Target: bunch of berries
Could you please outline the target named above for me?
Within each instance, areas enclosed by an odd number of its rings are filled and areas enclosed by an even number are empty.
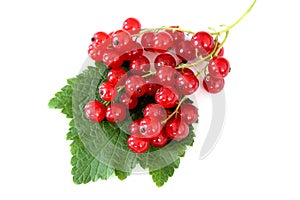
[[[196,107],[187,102],[188,96],[194,93],[200,87],[199,79],[202,78],[203,88],[210,93],[218,93],[224,88],[224,79],[230,71],[229,63],[223,56],[224,52],[223,43],[218,43],[218,35],[214,38],[211,34],[202,31],[195,33],[187,31],[175,26],[147,29],[142,29],[139,21],[134,18],[128,18],[123,24],[123,28],[112,33],[99,32],[95,33],[88,51],[89,56],[96,62],[103,62],[109,69],[106,82],[99,85],[99,95],[103,101],[93,100],[88,102],[84,109],[85,116],[92,122],[100,122],[105,119],[112,123],[122,122],[127,119],[128,114],[138,108],[147,99],[147,104],[141,110],[143,117],[134,119],[129,128],[130,133],[127,144],[130,149],[137,153],[145,153],[151,145],[158,148],[164,146],[172,140],[183,140],[189,133],[189,126],[198,119],[198,112]],[[203,78],[199,75],[204,74]]]

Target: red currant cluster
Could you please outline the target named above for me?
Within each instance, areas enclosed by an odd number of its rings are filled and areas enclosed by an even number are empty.
[[[124,121],[130,110],[134,110],[146,98],[150,102],[143,108],[143,117],[135,119],[129,127],[130,134],[127,144],[132,151],[139,153],[145,153],[151,145],[155,147],[163,147],[171,140],[182,140],[189,134],[189,125],[195,122],[198,117],[197,108],[190,103],[186,103],[187,95],[193,94],[199,87],[199,77],[202,72],[206,74],[203,80],[203,88],[210,93],[216,93],[222,90],[224,85],[224,78],[230,71],[229,61],[222,57],[224,53],[223,44],[218,42],[218,37],[213,38],[211,34],[204,32],[193,33],[189,31],[183,30],[176,26],[147,29],[142,29],[139,21],[134,18],[128,18],[123,24],[123,29],[107,34],[103,32],[95,33],[88,51],[90,57],[97,62],[101,62],[110,67],[106,82],[99,85],[99,95],[105,103],[95,100],[88,102],[84,109],[85,116],[93,122],[100,122],[105,119],[112,123]],[[197,66],[203,63],[206,65],[199,72]],[[192,33],[191,39],[187,36]],[[195,66],[194,70],[188,69]]]

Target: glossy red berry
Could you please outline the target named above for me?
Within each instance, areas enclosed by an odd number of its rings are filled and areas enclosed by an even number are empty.
[[[160,54],[155,58],[154,63],[154,65],[157,71],[160,67],[165,66],[170,66],[174,68],[176,67],[176,62],[175,58],[171,55],[167,53],[162,53],[164,54]]]
[[[140,124],[140,137],[149,138],[155,137],[155,136],[159,135],[159,134],[162,129],[161,121],[159,119],[150,117],[145,117],[141,119]]]
[[[176,140],[181,140],[187,137],[189,133],[189,126],[183,121],[178,116],[177,118],[173,117],[166,123],[165,127],[166,131],[166,135],[171,139]]]
[[[85,115],[90,121],[95,122],[100,122],[104,119],[106,112],[106,108],[100,101],[96,100],[92,100],[87,103],[84,108],[84,113]]]
[[[108,82],[109,82],[116,86],[124,85],[125,82],[127,78],[127,74],[125,70],[122,68],[118,68],[116,69],[111,69],[108,74],[107,77]]]
[[[138,99],[133,97],[130,98],[125,92],[124,94],[122,94],[119,100],[119,102],[125,104],[128,109],[134,109],[136,107],[138,103]]]
[[[149,96],[154,96],[158,89],[161,88],[162,85],[158,84],[158,81],[157,81],[155,76],[150,76],[145,79],[147,84],[146,83],[147,90],[146,94]]]
[[[159,89],[158,89],[155,95],[155,99],[156,103],[161,105],[165,108],[172,108],[176,106],[178,104],[180,96],[179,96],[178,92],[174,89],[170,87],[167,87],[163,86]]]
[[[144,153],[148,150],[150,146],[150,142],[149,139],[145,138],[140,138],[132,135],[130,136],[129,136],[127,141],[127,145],[129,148],[131,150],[136,153],[140,153],[138,154]]]
[[[156,52],[161,52],[161,53],[165,52],[172,46],[173,42],[173,40],[169,33],[165,32],[157,32],[153,40],[153,47]]]
[[[112,103],[107,107],[106,114],[106,119],[110,122],[120,122],[125,120],[126,116],[126,106],[122,103]]]
[[[140,135],[140,123],[141,119],[137,119],[133,121],[129,126],[129,131],[131,135],[138,136]]]
[[[114,100],[117,96],[118,93],[116,88],[112,83],[108,82],[103,82],[99,87],[99,96],[105,101],[110,101]]]
[[[143,113],[144,117],[147,117],[156,118],[162,121],[166,119],[167,117],[166,109],[162,106],[158,104],[150,103],[152,104],[148,104],[144,109]]]
[[[103,57],[102,59],[105,65],[106,65],[112,68],[118,68],[122,65],[123,61],[121,56],[120,53],[117,52],[112,49],[106,49],[103,53]]]
[[[218,56],[223,56],[224,54],[224,47],[223,45],[218,54]],[[220,45],[220,44],[219,42],[217,48],[218,49]]]
[[[179,109],[179,115],[183,121],[187,123],[187,124],[191,124],[195,122],[198,118],[198,110],[194,105],[190,104],[182,104]]]
[[[181,68],[176,70],[178,71],[178,72],[182,74],[190,74],[194,75],[194,73],[191,69],[187,68]]]
[[[198,89],[199,85],[199,81],[198,79],[191,70],[189,72],[188,70],[182,71],[180,69],[180,74],[176,80],[174,81],[176,81],[175,85],[178,92],[185,95],[189,95],[193,93]]]
[[[93,43],[98,44],[103,44],[110,38],[108,34],[104,32],[99,32],[95,33],[91,40],[92,40]]]
[[[103,44],[107,42],[107,39],[108,41],[110,37],[107,33],[103,32],[98,32],[96,33],[95,33],[91,39],[91,41],[95,44],[99,45]]]
[[[171,36],[173,40],[173,46],[175,46],[180,42],[184,40],[185,40],[185,36],[184,32],[180,31],[176,31],[168,30],[165,32],[168,32]],[[179,28],[177,27],[173,26],[173,28]]]
[[[139,56],[141,57],[136,58],[130,62],[130,69],[132,73],[138,75],[142,75],[148,72],[149,72],[150,68],[150,62],[147,57],[143,56]]]
[[[196,48],[193,46],[191,41],[186,40],[178,43],[178,44],[175,48],[176,53],[179,58],[185,61],[189,61],[195,59],[196,57]]]
[[[140,44],[137,42],[133,42],[132,46],[131,46],[130,50],[129,50],[123,55],[123,59],[126,60],[130,61],[134,59],[143,55],[143,49],[141,45],[142,44]]]
[[[166,130],[162,129],[159,135],[155,137],[151,138],[150,143],[153,146],[159,148],[164,147],[168,142],[168,138],[165,133],[165,131]]]
[[[103,50],[94,46],[92,43],[89,47],[88,52],[88,56],[89,54],[90,58],[94,60],[94,61],[101,62],[103,58]]]
[[[208,67],[208,71],[210,75],[211,76],[216,77],[223,78],[227,76],[230,70],[230,65],[228,60],[223,57],[214,57],[209,63]]]
[[[134,76],[130,76],[126,81],[125,86],[126,93],[132,98],[137,98],[142,96],[146,93],[147,89],[146,82],[143,77],[136,75],[132,75]]]
[[[214,77],[209,75],[207,75],[203,80],[203,86],[206,91],[210,93],[217,93],[221,91],[224,87],[225,82],[223,78]]]
[[[141,43],[144,49],[149,51],[153,51],[154,45],[154,40],[155,34],[152,32],[147,32],[143,34],[141,38]]]
[[[175,84],[175,80],[176,80],[179,74],[177,70],[170,66],[163,66],[165,67],[160,67],[156,73],[155,77],[159,84],[160,83],[162,85],[169,86],[173,86]]]
[[[136,34],[140,32],[141,26],[140,22],[135,18],[129,18],[125,20],[123,24],[123,30],[125,30],[129,32],[131,34]]]
[[[191,40],[193,44],[198,50],[198,54],[202,56],[206,56],[210,54],[214,48],[214,42],[213,38],[209,33],[202,31],[201,32],[197,32],[197,33],[193,35]]]
[[[133,42],[131,37],[130,33],[124,30],[119,30],[115,32],[114,32],[112,36],[112,44],[115,49],[119,52],[123,53],[129,50]]]

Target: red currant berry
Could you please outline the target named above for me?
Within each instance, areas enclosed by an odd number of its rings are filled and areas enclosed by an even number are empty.
[[[104,63],[105,64],[110,67],[113,68],[118,68],[122,65],[123,61],[119,53],[118,53],[112,49],[106,49],[103,54],[103,59],[102,59]]]
[[[145,107],[143,113],[145,118],[146,117],[156,118],[162,121],[166,119],[167,117],[166,109],[162,106],[158,104],[150,103],[152,104],[149,104]]]
[[[121,68],[116,68],[118,69],[111,69],[108,74],[107,77],[108,82],[112,83],[115,87],[116,86],[124,85],[125,81],[127,78],[127,74],[125,70]]]
[[[112,36],[112,40],[113,46],[118,52],[122,52],[122,53],[130,49],[131,46],[133,41],[132,40],[130,33],[124,30],[119,30],[115,32],[114,32]]]
[[[90,121],[95,122],[100,122],[104,119],[106,111],[106,108],[100,101],[96,100],[92,100],[87,103],[84,108],[84,113],[85,115]]]
[[[119,100],[120,103],[124,103],[129,109],[133,109],[137,106],[138,102],[138,99],[133,97],[131,98],[125,93],[123,94],[122,94]]]
[[[181,68],[177,70],[179,73],[184,74],[189,74],[194,75],[194,73],[191,69],[187,68]]]
[[[101,62],[103,57],[102,50],[102,49],[95,47],[94,46],[92,43],[89,47],[88,52],[88,54],[94,61]]]
[[[163,128],[162,130],[158,136],[151,138],[150,143],[152,146],[160,148],[160,147],[164,147],[167,143],[168,142],[168,138],[165,133],[165,131]]]
[[[224,54],[224,48],[223,45],[218,54],[218,56],[223,56]],[[217,48],[218,49],[221,44],[219,42]]]
[[[142,96],[146,93],[147,89],[146,86],[146,82],[142,77],[137,75],[133,75],[128,78],[125,84],[125,89],[127,94],[132,98],[137,98]]]
[[[192,73],[190,71],[186,70],[187,71],[181,71],[180,74],[176,80],[176,84],[175,85],[178,92],[185,95],[189,95],[193,93],[198,89],[199,85],[199,81],[197,77]]]
[[[141,45],[142,44],[140,44],[137,42],[133,42],[133,43],[130,49],[127,53],[123,55],[124,60],[126,60],[130,61],[138,57],[143,55],[143,49]]]
[[[214,42],[213,38],[209,33],[201,31],[202,32],[198,32],[194,35],[193,35],[191,40],[193,44],[198,50],[199,55],[204,56],[206,56],[210,54],[214,48]]]
[[[118,93],[116,88],[112,83],[108,82],[103,82],[99,87],[99,94],[102,100],[103,99],[105,101],[111,101],[115,99],[116,98]]]
[[[130,69],[132,73],[138,75],[142,75],[148,72],[149,72],[150,68],[150,61],[145,56],[141,56],[135,59],[130,62]]]
[[[166,135],[170,138],[174,140],[181,140],[187,137],[189,133],[189,126],[178,117],[177,118],[173,117],[167,122],[165,126],[166,130]]]
[[[176,53],[179,58],[185,61],[189,61],[195,59],[196,57],[196,50],[194,46],[192,45],[191,41],[186,40],[181,42],[175,47],[175,49]]]
[[[125,20],[123,24],[123,30],[125,30],[129,32],[131,34],[136,34],[140,32],[141,26],[140,22],[135,18],[129,18]]]
[[[132,135],[128,137],[127,144],[130,150],[132,150],[133,152],[140,153],[138,154],[144,153],[149,149],[150,145],[149,139],[136,137]]]
[[[198,118],[198,109],[194,106],[191,104],[182,104],[179,109],[179,115],[183,121],[187,123],[187,124],[191,124],[195,122]]]
[[[184,40],[185,40],[185,36],[184,32],[180,31],[176,31],[168,30],[167,31],[171,36],[173,40],[173,46],[175,46],[180,42]],[[172,26],[174,27],[170,26],[173,28],[178,28],[180,27],[176,27]]]
[[[106,119],[110,122],[114,123],[115,122],[120,122],[125,120],[126,116],[126,106],[122,103],[111,103],[107,108],[106,115]]]
[[[104,32],[99,32],[95,33],[92,39],[91,39],[93,43],[98,44],[103,44],[110,38],[108,34]]]
[[[141,120],[139,119],[137,119],[133,121],[129,126],[129,130],[130,134],[136,136],[140,135],[140,122]]]
[[[143,34],[141,38],[141,43],[145,50],[152,51],[153,51],[154,44],[154,40],[155,34],[152,32],[147,32]]]
[[[155,99],[156,103],[161,105],[165,108],[171,108],[175,107],[178,103],[180,98],[178,93],[175,89],[168,87],[163,86],[159,89],[158,89],[155,95]]]
[[[170,66],[166,66],[164,67],[160,67],[156,73],[156,79],[159,83],[163,85],[167,85],[171,86],[174,85],[175,81],[179,75],[177,70],[176,70]]]
[[[156,76],[150,76],[146,78],[147,92],[145,93],[149,96],[154,96],[158,89],[161,88],[161,85],[157,83],[157,81],[155,77]]]
[[[162,127],[160,120],[156,118],[146,117],[145,117],[141,119],[140,124],[140,137],[149,138],[155,137],[155,136],[159,135],[160,131],[161,131]]]
[[[208,67],[208,71],[210,75],[211,76],[215,77],[224,78],[227,76],[230,71],[230,65],[228,60],[222,57],[214,57],[209,63]]]
[[[203,82],[203,86],[206,91],[210,93],[217,93],[221,91],[224,87],[225,82],[223,78],[214,77],[209,75],[208,75],[204,78]]]
[[[169,33],[165,32],[158,32],[155,36],[153,40],[153,44],[154,44],[153,48],[154,48],[156,52],[160,52],[162,53],[167,51],[172,45],[173,44],[173,40]]]
[[[166,53],[162,53],[164,54],[160,54],[155,58],[154,63],[156,69],[157,71],[160,67],[165,66],[170,66],[174,68],[176,67],[176,62],[175,58],[171,55]]]

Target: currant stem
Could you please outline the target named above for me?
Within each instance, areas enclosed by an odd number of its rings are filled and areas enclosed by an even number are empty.
[[[125,88],[124,84],[123,86],[119,86],[118,89],[117,88],[118,93],[124,89]]]
[[[167,121],[171,119],[175,114],[177,114],[179,109],[181,105],[188,97],[186,96],[184,96],[178,104],[176,108],[173,112],[173,113],[168,116],[162,123],[163,124],[167,123]]]
[[[205,66],[199,71],[197,73],[195,76],[197,77],[201,75],[202,73],[206,71],[207,65],[208,67],[209,62],[207,62]]]
[[[154,71],[149,71],[149,72],[141,77],[145,78],[151,76],[157,73]]]
[[[106,101],[103,103],[105,107],[106,107],[112,102]]]
[[[251,5],[244,13],[241,17],[232,24],[231,25],[226,27],[227,28],[220,31],[216,31],[210,33],[213,35],[220,35],[222,33],[227,32],[237,25],[252,9],[256,3],[256,0],[254,0]]]
[[[228,30],[225,34],[225,36],[223,40],[216,51],[215,51],[213,56],[214,58],[217,54],[218,56],[219,51],[221,50],[225,43],[228,37],[229,33],[229,32]]]

